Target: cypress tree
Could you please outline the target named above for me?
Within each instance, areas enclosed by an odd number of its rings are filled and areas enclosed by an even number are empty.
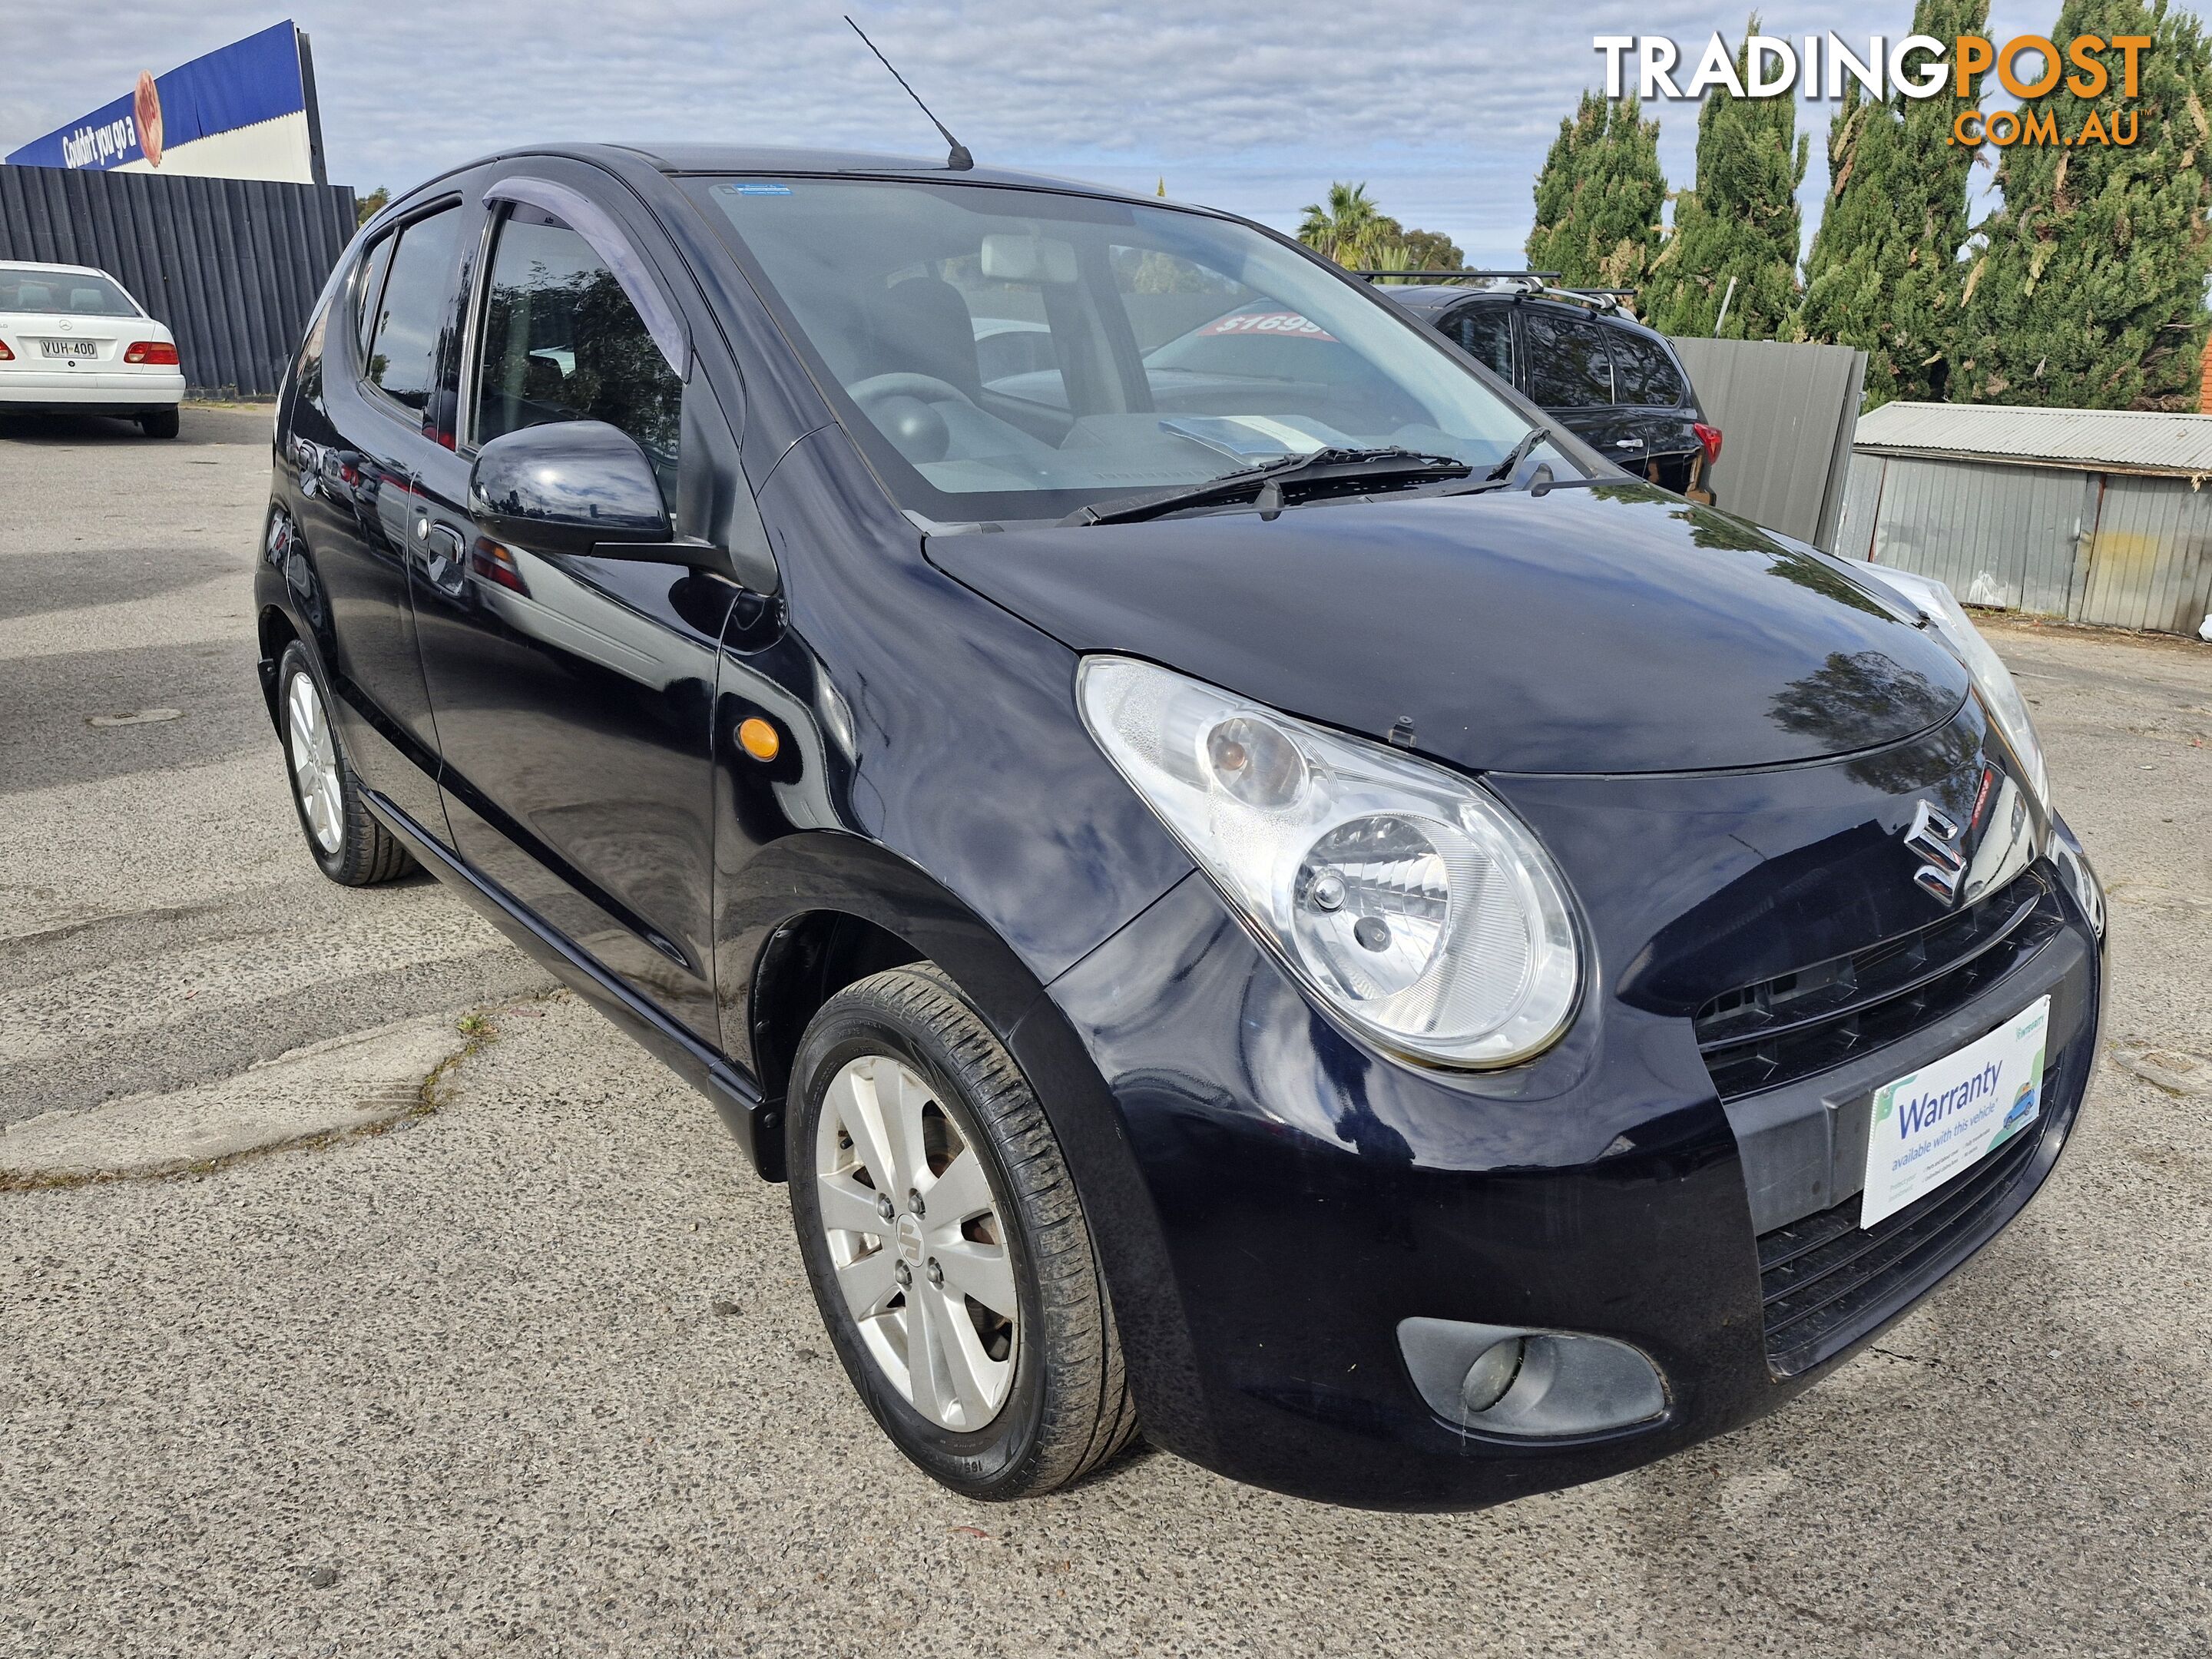
[[[2094,100],[2074,96],[2063,76],[2051,92],[2022,106],[2022,120],[2051,119],[2060,143],[2014,143],[1999,152],[2000,210],[1984,223],[1988,243],[1966,275],[1971,355],[1960,362],[1969,395],[1980,401],[2099,408],[2193,409],[2206,325],[2208,161],[2212,131],[2204,104],[2209,54],[2197,21],[2158,0],[2065,0],[2051,37],[2063,46],[2079,34],[2151,36],[2153,44],[2139,53],[2139,96],[2125,97],[2119,52],[2105,53],[2111,83]],[[2112,143],[2081,142],[2091,115]]]
[[[1565,119],[1534,184],[1535,220],[1525,248],[1531,269],[1559,271],[1565,287],[1640,288],[1661,244],[1661,213],[1668,193],[1657,153],[1658,123],[1642,119],[1639,102],[1633,96],[1613,105],[1595,93],[1585,92],[1573,117]]]
[[[1696,187],[1677,194],[1674,230],[1654,261],[1646,313],[1654,325],[1670,334],[1711,335],[1726,301],[1723,338],[1769,338],[1788,329],[1796,310],[1800,219],[1795,193],[1808,165],[1808,138],[1796,133],[1794,100],[1788,94],[1751,100],[1717,88],[1709,92],[1699,116]],[[1747,72],[1747,50],[1740,46],[1735,61],[1740,81]],[[1759,33],[1759,19],[1752,17],[1747,33]]]
[[[1865,408],[1897,399],[1941,400],[1946,394],[1959,333],[1960,299],[1966,275],[1957,257],[1965,240],[1973,149],[1952,143],[1952,122],[1960,106],[1956,97],[1869,100],[1856,81],[1850,81],[1828,137],[1831,187],[1809,258],[1797,329],[1802,337],[1853,346],[1868,352]],[[1946,41],[1986,28],[1987,0],[1918,0],[1911,32]]]

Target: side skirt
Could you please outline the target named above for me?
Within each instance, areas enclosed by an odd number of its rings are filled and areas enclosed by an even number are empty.
[[[363,794],[372,811],[405,845],[421,865],[465,898],[501,933],[712,1101],[724,1122],[745,1149],[757,1173],[770,1182],[785,1179],[781,1113],[719,1053],[697,1039],[502,890],[463,861],[387,798],[364,786]]]

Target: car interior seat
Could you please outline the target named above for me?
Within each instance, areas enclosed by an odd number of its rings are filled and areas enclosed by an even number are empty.
[[[904,371],[926,374],[950,383],[971,398],[980,394],[981,385],[971,314],[965,300],[953,285],[934,276],[909,276],[893,285],[869,314],[877,361],[869,368],[871,374]]]

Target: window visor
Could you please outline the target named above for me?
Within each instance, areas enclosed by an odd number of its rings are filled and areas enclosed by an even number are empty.
[[[589,244],[606,264],[637,311],[651,337],[679,380],[688,380],[690,353],[688,334],[679,313],[665,297],[623,233],[604,210],[574,188],[527,175],[508,175],[485,189],[483,200],[524,204],[556,216]]]

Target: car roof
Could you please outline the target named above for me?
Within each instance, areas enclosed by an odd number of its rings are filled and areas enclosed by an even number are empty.
[[[1532,306],[1601,321],[1663,338],[1650,324],[1621,312],[1601,310],[1593,306],[1547,295],[1492,289],[1472,289],[1451,286],[1417,289],[1407,284],[1377,284],[1377,291],[1407,310],[1424,313],[1440,310],[1468,299],[1485,298],[1495,302]]]
[[[1462,286],[1376,283],[1375,286],[1378,293],[1408,310],[1423,311],[1441,309],[1474,295],[1491,290],[1469,289]]]
[[[98,268],[83,265],[30,261],[0,256],[0,265],[11,270],[32,270],[62,274],[105,276],[115,281],[110,273]]]
[[[706,143],[609,143],[525,145],[480,157],[438,175],[441,179],[495,161],[551,156],[570,158],[604,166],[642,165],[669,176],[726,173],[910,178],[927,182],[1011,185],[1181,209],[1224,217],[1215,211],[1086,181],[981,165],[964,170],[951,169],[942,156],[790,147]],[[404,193],[410,198],[437,180],[433,179]]]

